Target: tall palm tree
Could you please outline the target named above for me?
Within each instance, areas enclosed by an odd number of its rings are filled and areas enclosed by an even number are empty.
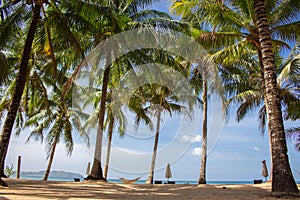
[[[258,117],[259,127],[261,134],[264,134],[267,121],[267,116],[263,90],[262,85],[262,81],[260,77],[260,70],[258,62],[254,56],[250,54],[248,56],[244,56],[237,60],[237,62],[231,65],[221,67],[221,74],[225,89],[227,92],[229,99],[226,106],[228,108],[232,103],[238,105],[236,113],[236,120],[239,121],[243,119],[251,110],[259,108]],[[298,81],[299,67],[297,63],[297,56],[295,56],[295,48],[285,61],[277,52],[275,57],[276,63],[276,69],[278,76],[277,78],[280,98],[282,111],[286,119],[295,120],[298,112],[297,106],[300,102],[299,96],[297,91],[299,87]],[[291,137],[291,134],[286,135]],[[293,130],[288,130],[289,132]]]
[[[202,133],[202,145],[201,149],[202,149],[201,159],[200,176],[199,174],[198,184],[206,184],[206,177],[207,155],[207,134],[208,130],[207,125],[207,117],[208,99],[209,75],[208,71],[215,71],[215,69],[211,70],[207,70],[211,67],[208,61],[206,64],[204,60],[200,62],[202,64],[198,63],[198,67],[193,69],[192,77],[190,81],[191,84],[194,88],[197,95],[199,95],[202,91],[202,106],[203,110]],[[193,8],[197,5],[197,1],[177,1],[172,3],[171,10],[175,15],[181,15],[183,21],[189,23],[190,28],[201,29],[201,25],[202,21],[196,14],[192,12]],[[211,49],[206,49],[209,50]]]
[[[110,79],[110,90],[114,93],[114,89],[118,90],[117,86],[122,75],[128,71],[128,69],[133,69],[133,66],[137,66],[142,65],[146,63],[159,63],[174,67],[174,68],[186,73],[185,70],[180,70],[180,65],[177,60],[173,56],[166,52],[160,50],[154,49],[143,49],[134,51],[120,57],[119,58],[117,63],[114,63],[115,66],[111,68],[112,71]],[[150,118],[146,114],[142,106],[143,103],[136,99],[130,98],[130,101],[122,96],[115,97],[111,101],[111,96],[109,94],[107,104],[107,111],[106,128],[108,125],[108,144],[106,156],[106,161],[104,169],[104,177],[107,178],[107,176],[110,152],[111,142],[113,129],[116,124],[118,127],[119,136],[123,136],[126,126],[126,118],[123,113],[121,107],[123,105],[127,106],[132,112],[138,116],[137,122],[140,123],[141,120],[151,127],[152,127],[152,123]],[[133,77],[138,75],[133,73]],[[187,76],[186,74],[183,76]]]
[[[279,92],[276,80],[275,66],[275,62],[272,47],[272,41],[270,37],[269,25],[267,16],[265,3],[264,0],[254,0],[254,4],[256,19],[258,30],[259,42],[260,40],[259,46],[261,50],[263,67],[263,72],[265,81],[266,108],[268,120],[268,130],[270,138],[271,143],[272,169],[272,192],[279,193],[298,193],[299,191],[296,184],[291,171],[288,158],[287,151],[286,141],[281,110],[280,105],[280,101]]]
[[[137,28],[142,27],[146,24],[151,25],[158,27],[165,27],[172,24],[170,19],[162,20],[154,19],[163,16],[165,18],[166,14],[160,12],[154,11],[144,11],[138,12],[143,8],[148,5],[149,5],[154,1],[146,1],[113,1],[97,3],[99,4],[95,7],[101,7],[102,11],[99,17],[105,22],[103,27],[99,26],[100,34],[95,35],[95,43],[97,44],[110,37],[125,30],[132,28]],[[112,70],[112,66],[108,65],[110,63],[106,63],[107,65],[105,69],[103,75],[101,89],[102,93],[101,94],[100,108],[98,118],[98,124],[96,146],[94,159],[90,175],[86,179],[91,179],[104,180],[102,172],[101,161],[101,157],[102,139],[104,124],[105,109],[107,90],[110,74],[110,70]],[[106,62],[109,62],[111,57],[114,52],[108,48],[106,54],[107,57],[105,58]],[[81,66],[79,66],[71,78],[74,78],[80,69]],[[70,80],[68,85],[71,85],[72,80]]]
[[[147,184],[153,184],[154,173],[156,157],[157,153],[160,130],[161,115],[164,110],[169,112],[172,117],[172,112],[180,112],[184,107],[178,104],[178,97],[170,89],[165,86],[157,84],[147,84],[140,87],[131,98],[135,102],[140,102],[142,96],[143,100],[141,107],[140,112],[135,112],[139,114],[137,114],[137,122],[139,123],[141,118],[146,114],[151,114],[156,117],[155,137],[154,141],[153,150],[149,175],[146,181]]]
[[[106,128],[107,126],[108,134],[107,132],[108,138],[108,143],[107,148],[105,165],[104,170],[104,178],[107,179],[108,172],[109,166],[110,157],[111,145],[113,133],[115,127],[118,127],[118,132],[120,137],[123,137],[126,129],[126,121],[127,123],[126,117],[122,111],[120,101],[116,101],[112,102],[110,101],[107,105],[107,118],[105,124]]]
[[[29,72],[28,67],[28,63],[30,55],[32,45],[37,26],[40,16],[41,7],[44,1],[34,1],[34,5],[32,19],[27,34],[27,36],[24,47],[20,66],[15,88],[12,100],[5,120],[0,138],[0,156],[1,160],[6,158],[7,150],[9,144],[10,138],[17,111],[19,107],[26,81],[26,78]],[[0,169],[1,172],[5,169]]]
[[[26,126],[31,126],[35,127],[28,137],[28,142],[33,136],[35,139],[39,139],[43,140],[43,136],[44,132],[48,131],[46,139],[47,144],[46,147],[48,160],[48,164],[44,175],[43,180],[47,180],[49,175],[54,158],[55,153],[56,149],[58,143],[63,139],[67,150],[67,154],[71,155],[74,146],[73,141],[73,130],[76,129],[80,132],[80,136],[85,138],[89,145],[88,137],[86,133],[82,128],[80,121],[86,119],[87,115],[74,109],[71,109],[72,103],[72,96],[71,92],[69,92],[65,101],[61,101],[61,96],[62,86],[54,86],[57,84],[53,84],[54,90],[52,94],[49,94],[49,108],[39,105],[34,105],[39,108],[34,115],[30,116],[26,122]],[[67,78],[64,79],[67,80]]]
[[[208,83],[206,70],[203,70],[202,75],[202,90],[203,112],[202,131],[202,148],[201,160],[200,175],[198,180],[198,184],[206,184],[206,175],[207,157],[207,120],[208,94]]]
[[[4,74],[1,85],[2,88],[0,106],[0,121],[2,121],[9,108],[16,83],[16,77],[17,69],[19,68],[19,64],[20,56],[21,52],[19,48],[21,48],[21,42],[16,40],[14,40],[9,42],[7,41],[5,42],[0,44],[0,45],[3,49],[4,62],[2,66],[4,67]],[[2,177],[7,177],[4,173],[5,163],[4,164],[5,158],[4,156],[0,161],[1,168],[0,175]],[[16,116],[16,122],[21,122],[23,118],[21,113],[23,109],[18,109]],[[11,45],[11,42],[15,44],[12,48],[7,47]],[[5,67],[7,67],[7,71],[6,72]],[[16,126],[17,128],[20,124]],[[22,31],[20,31],[21,35]],[[19,36],[22,38],[24,37]]]
[[[47,7],[41,4],[42,12],[43,13],[41,21],[36,28],[37,28],[38,37],[36,37],[36,46],[35,53],[40,54],[39,59],[43,57],[44,59],[51,58],[52,63],[50,61],[47,67],[47,61],[45,61],[42,71],[45,73],[49,73],[49,76],[53,76],[48,80],[55,79],[57,75],[56,72],[58,67],[57,62],[59,61],[61,65],[62,71],[66,70],[71,64],[66,62],[66,58],[70,58],[69,60],[76,61],[78,58],[78,54],[82,56],[84,51],[80,48],[80,45],[69,26],[73,23],[79,27],[87,28],[84,26],[79,26],[77,25],[83,23],[77,18],[73,16],[74,20],[70,23],[71,20],[69,19],[70,15],[63,13],[57,8],[57,1],[47,1],[48,5]],[[26,12],[22,11],[27,9],[23,2],[19,1],[17,2],[15,1],[12,6],[15,6],[16,8],[12,14],[8,16],[3,23],[5,25],[1,31],[1,38],[8,38],[8,42],[12,40],[10,34],[16,29],[10,27],[19,27],[19,21],[22,21],[22,18],[26,19]],[[71,58],[71,54],[72,50],[65,52],[66,46],[60,48],[61,45],[74,46],[77,53]],[[64,57],[63,55],[58,61],[54,54],[54,48],[63,52]],[[27,92],[25,92],[24,103],[25,105],[25,109],[27,109],[27,100],[30,99]],[[10,1],[7,5],[2,8],[3,9],[9,10],[12,3]],[[1,160],[1,166],[4,166],[4,162],[5,156]],[[55,34],[51,34],[53,29],[57,30]],[[28,4],[36,3],[37,2],[27,1]],[[9,26],[10,23],[17,24],[14,26]],[[32,54],[33,61],[35,61],[35,55]],[[53,40],[55,40],[55,47],[53,47]],[[27,68],[29,74],[31,67]],[[56,20],[60,20],[59,24]],[[47,9],[45,12],[46,7]],[[0,170],[2,171],[1,167]]]
[[[265,86],[265,78],[263,74],[262,54],[258,34],[258,29],[255,16],[254,4],[250,1],[232,1],[228,2],[222,1],[216,1],[204,0],[193,4],[195,12],[203,22],[210,25],[204,30],[194,30],[193,33],[198,37],[198,41],[205,46],[215,49],[215,53],[211,57],[215,62],[220,64],[225,65],[241,55],[246,55],[250,52],[256,51],[260,62],[260,76],[263,87]],[[278,46],[288,46],[286,42],[279,39],[293,40],[298,37],[298,36],[294,30],[299,30],[299,22],[294,16],[294,12],[300,9],[299,1],[287,1],[276,3],[273,1],[266,1],[267,13],[269,16],[269,21],[273,40],[271,41]],[[209,32],[209,26],[214,28]],[[265,102],[266,100],[266,94],[263,95]]]

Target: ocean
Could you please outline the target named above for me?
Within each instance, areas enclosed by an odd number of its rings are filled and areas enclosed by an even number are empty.
[[[207,184],[214,185],[232,185],[249,184],[253,184],[253,181],[207,181]],[[51,181],[61,181],[70,182],[74,182],[74,178],[69,178],[53,177],[49,177],[48,180]],[[193,181],[175,180],[171,180],[176,182],[174,183],[177,184],[197,184],[197,181]],[[42,177],[36,176],[21,176],[22,179],[35,180],[42,180]],[[118,179],[108,179],[108,182],[115,183],[122,183],[122,181]],[[144,184],[146,180],[139,180],[134,184]],[[162,184],[166,184],[167,182],[166,180],[162,180]],[[300,181],[297,181],[297,184],[300,184]],[[80,179],[80,181],[83,181],[83,179]],[[14,178],[16,177],[11,177]]]
[[[233,184],[253,184],[253,181],[207,181],[207,184],[215,185],[218,184],[228,185]],[[175,180],[175,184],[198,184],[197,181],[187,181],[179,180]],[[108,182],[117,183],[122,183],[122,181],[118,179],[109,179]],[[139,180],[134,184],[143,184],[147,181],[145,180]],[[166,179],[165,181],[162,181],[162,184],[166,184],[167,183]]]
[[[61,181],[70,182],[74,182],[74,178],[58,177],[50,177],[49,175],[48,180],[51,181]],[[21,179],[34,180],[41,180],[44,178],[40,176],[20,176]],[[17,178],[14,176],[10,177],[13,178]],[[83,181],[82,179],[79,181]]]

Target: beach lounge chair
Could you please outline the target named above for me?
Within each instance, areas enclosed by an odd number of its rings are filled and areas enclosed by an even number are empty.
[[[154,181],[154,184],[162,184],[162,181]]]
[[[254,180],[254,184],[259,184],[263,182],[261,179],[259,180]]]
[[[168,184],[175,184],[175,181],[168,181]]]

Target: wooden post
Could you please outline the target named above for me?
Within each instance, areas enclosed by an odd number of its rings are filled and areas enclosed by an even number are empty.
[[[16,178],[19,179],[20,178],[20,174],[21,160],[21,156],[18,156],[18,162],[17,169],[17,173]]]

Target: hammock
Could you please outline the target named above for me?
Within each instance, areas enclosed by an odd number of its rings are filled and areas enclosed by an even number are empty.
[[[128,184],[132,184],[139,180],[142,176],[138,177],[134,179],[130,180],[120,177],[122,178],[119,178],[123,183]]]

